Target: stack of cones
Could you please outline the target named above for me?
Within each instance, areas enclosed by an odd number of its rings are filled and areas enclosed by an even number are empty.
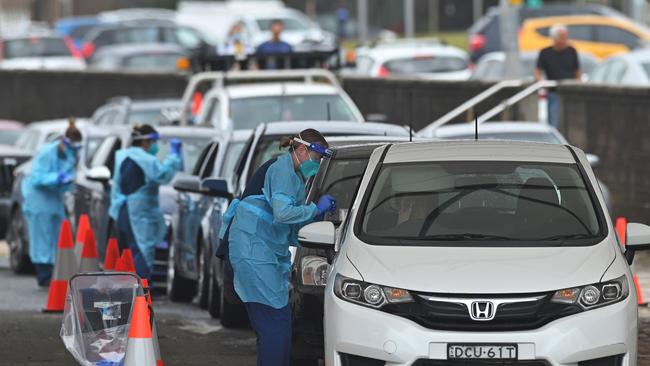
[[[131,320],[129,332],[129,337],[123,364],[125,366],[157,366],[156,358],[152,336],[152,329],[149,322],[150,318],[150,313],[145,296],[140,295],[136,297],[131,316]]]
[[[118,244],[117,239],[111,237],[108,241],[105,255],[104,266],[104,271],[111,271],[115,270],[116,263],[120,256]]]
[[[152,325],[152,338],[154,347],[156,362],[156,366],[164,366],[161,354],[158,340],[156,322],[152,311],[150,314],[150,322]],[[152,309],[152,303],[151,290],[148,283],[148,279],[141,279],[142,287],[148,304]]]
[[[120,258],[116,262],[114,270],[117,272],[128,272],[136,274],[136,271],[133,257],[130,249],[124,249]]]
[[[83,248],[82,250],[79,268],[79,273],[96,272],[100,270],[99,265],[99,261],[97,248],[94,234],[91,228],[87,227],[85,235],[83,235]]]
[[[63,220],[59,235],[55,266],[49,289],[47,303],[44,312],[63,312],[67,293],[69,279],[77,272],[78,262],[74,250],[71,226],[69,220]]]

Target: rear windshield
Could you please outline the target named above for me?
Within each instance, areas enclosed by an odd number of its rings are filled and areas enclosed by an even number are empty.
[[[540,246],[575,245],[592,245],[602,238],[601,214],[597,214],[594,203],[576,164],[553,164],[547,163],[466,161],[468,162],[437,162],[413,164],[389,164],[382,167],[376,179],[360,217],[360,237],[372,244],[401,245],[475,246],[484,245]]]
[[[384,66],[391,74],[407,74],[430,73],[438,73],[460,71],[464,70],[468,68],[468,63],[466,59],[455,57],[419,57],[417,58],[407,58],[394,60],[386,62]]]
[[[32,37],[30,38],[15,39],[4,41],[3,44],[3,55],[4,59],[31,57],[71,56],[71,52],[62,38],[48,38]]]
[[[231,103],[231,117],[235,129],[252,129],[261,123],[276,121],[313,121],[317,120],[356,121],[355,115],[346,102],[338,95],[287,95],[285,96],[271,96],[233,99]]]

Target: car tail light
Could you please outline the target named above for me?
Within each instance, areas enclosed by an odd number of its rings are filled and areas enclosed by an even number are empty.
[[[96,48],[94,44],[92,43],[85,43],[82,48],[81,51],[82,56],[85,58],[89,58],[93,55],[96,50]]]
[[[383,65],[381,65],[378,71],[378,76],[381,77],[388,77],[390,73],[390,71]]]
[[[470,38],[469,45],[470,50],[473,52],[477,51],[481,49],[485,46],[486,40],[485,36],[483,34],[477,33],[473,34]]]

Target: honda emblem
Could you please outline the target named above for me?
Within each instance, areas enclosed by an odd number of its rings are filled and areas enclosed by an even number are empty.
[[[494,303],[490,301],[473,301],[470,306],[469,313],[472,320],[479,321],[488,321],[493,320],[496,314],[496,309]]]

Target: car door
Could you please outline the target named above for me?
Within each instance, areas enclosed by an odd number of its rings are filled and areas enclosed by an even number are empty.
[[[236,197],[242,194],[249,179],[249,170],[253,160],[256,148],[266,129],[266,124],[262,124],[256,128],[256,129],[252,136],[248,140],[243,150],[233,178],[234,196]]]

